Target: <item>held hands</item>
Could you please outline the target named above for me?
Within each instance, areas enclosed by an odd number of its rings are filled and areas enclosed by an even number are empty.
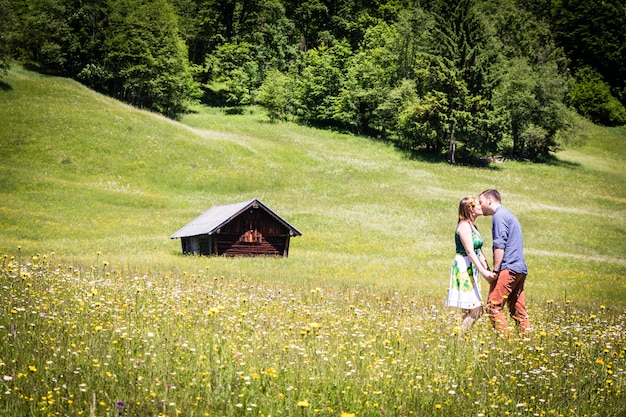
[[[498,274],[495,272],[486,269],[482,269],[484,270],[480,271],[482,275],[483,275],[487,282],[491,284],[493,282],[497,279]]]

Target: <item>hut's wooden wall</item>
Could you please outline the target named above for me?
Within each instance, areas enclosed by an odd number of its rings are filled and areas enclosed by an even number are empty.
[[[265,211],[261,209],[250,208],[250,209],[233,219],[221,228],[219,232],[221,234],[242,235],[247,231],[252,231],[256,230],[265,236],[277,236],[286,234],[288,231],[283,225]]]
[[[264,255],[277,256],[281,256],[286,255],[285,250],[287,246],[286,241],[287,237],[274,237],[264,236],[260,242],[244,242],[240,241],[240,236],[236,235],[223,235],[221,234],[214,237],[217,241],[217,254],[228,256],[260,256]]]
[[[289,230],[264,210],[251,208],[230,221],[213,235],[196,236],[182,239],[182,245],[183,253],[206,255],[245,256],[287,256],[288,252],[290,235]]]

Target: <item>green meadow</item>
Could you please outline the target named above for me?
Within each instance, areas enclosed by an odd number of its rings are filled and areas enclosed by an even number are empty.
[[[626,128],[603,128],[585,122],[550,163],[508,161],[481,167],[457,165],[404,154],[389,143],[290,123],[271,124],[261,109],[250,107],[236,113],[198,105],[178,122],[121,104],[67,79],[46,76],[15,67],[0,80],[0,380],[0,414],[10,416],[500,416],[618,416],[626,414]],[[454,246],[458,200],[493,186],[501,191],[504,205],[516,214],[523,226],[529,274],[525,290],[534,333],[530,339],[496,337],[485,316],[462,338],[458,338],[459,312],[444,307]],[[256,197],[304,234],[291,240],[289,258],[227,258],[182,256],[179,242],[168,237],[211,206],[243,201]],[[490,217],[477,220],[490,259]]]

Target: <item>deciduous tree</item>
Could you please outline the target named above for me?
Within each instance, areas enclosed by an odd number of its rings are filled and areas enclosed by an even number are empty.
[[[267,110],[270,121],[274,122],[280,120],[285,120],[292,104],[293,99],[292,94],[292,81],[288,76],[275,69],[272,69],[267,72],[266,78],[258,91],[256,101]]]

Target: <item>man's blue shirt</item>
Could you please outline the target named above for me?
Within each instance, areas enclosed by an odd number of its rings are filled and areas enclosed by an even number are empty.
[[[503,206],[499,206],[495,211],[493,215],[492,235],[493,239],[493,247],[496,248],[504,249],[504,254],[500,270],[511,270],[520,273],[526,274],[528,273],[523,250],[523,239],[521,225],[515,216]]]

